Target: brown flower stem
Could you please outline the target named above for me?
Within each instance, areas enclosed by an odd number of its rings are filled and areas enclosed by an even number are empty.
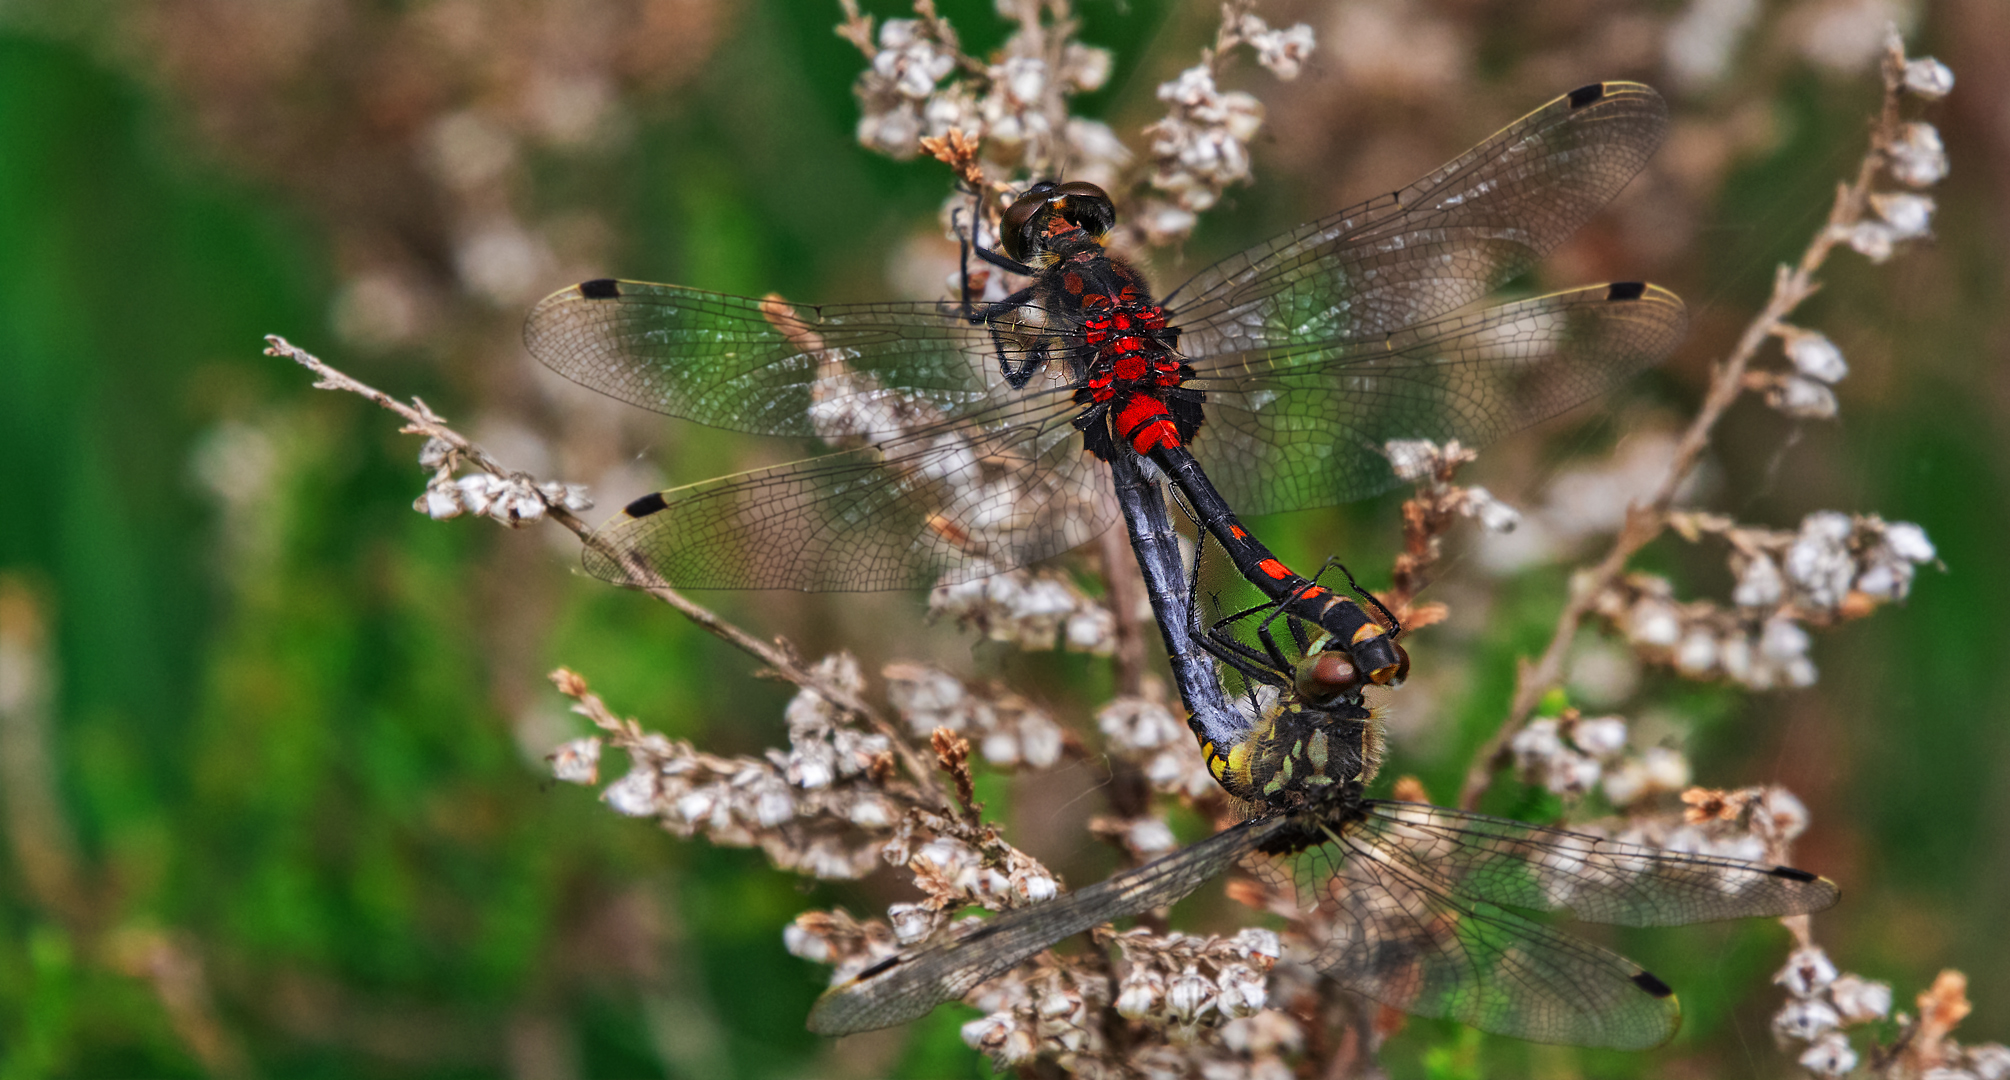
[[[665,585],[637,586],[637,590],[673,608],[707,632],[753,656],[789,682],[813,692],[854,715],[888,737],[912,778],[946,807],[948,798],[937,782],[930,764],[912,747],[894,725],[857,695],[822,678],[801,663],[784,638],[764,641]],[[315,388],[356,393],[406,420],[400,432],[437,438],[452,447],[457,455],[492,475],[510,480],[526,476],[503,465],[462,434],[416,396],[409,405],[350,376],[278,335],[267,335],[267,355],[290,358],[316,375]],[[615,550],[578,516],[546,498],[548,516],[578,537],[584,546],[628,566],[634,556]]]
[[[1565,656],[1582,622],[1600,595],[1622,575],[1630,558],[1666,530],[1670,505],[1707,447],[1717,421],[1746,389],[1745,369],[1769,339],[1780,334],[1788,316],[1820,287],[1814,276],[1867,207],[1872,180],[1885,163],[1885,149],[1898,131],[1903,56],[1887,57],[1884,68],[1886,90],[1882,112],[1853,183],[1840,184],[1830,214],[1796,264],[1779,266],[1770,300],[1746,328],[1729,356],[1716,366],[1702,405],[1681,439],[1672,461],[1647,502],[1631,504],[1612,548],[1596,566],[1573,576],[1570,596],[1541,657],[1533,664],[1521,662],[1514,699],[1500,728],[1477,750],[1461,790],[1459,806],[1473,808],[1510,757],[1509,742],[1526,724],[1539,700],[1562,679]]]

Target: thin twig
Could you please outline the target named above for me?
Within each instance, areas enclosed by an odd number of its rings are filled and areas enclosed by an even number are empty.
[[[926,760],[911,747],[898,728],[856,694],[821,677],[802,664],[783,638],[765,642],[673,589],[660,584],[635,586],[637,590],[670,606],[703,629],[760,660],[791,683],[814,692],[888,736],[902,762],[916,782],[947,806],[947,797]],[[448,424],[446,420],[415,396],[409,405],[350,376],[277,335],[267,335],[267,355],[288,357],[317,375],[316,388],[349,392],[363,397],[402,417],[407,422],[400,432],[441,439],[462,458],[490,474],[505,479],[528,479],[527,474],[509,469]],[[575,514],[540,493],[550,517],[576,535],[585,546],[624,566],[629,561]]]
[[[1886,92],[1882,111],[1854,182],[1840,185],[1827,220],[1794,266],[1778,266],[1771,298],[1745,330],[1730,355],[1716,366],[1701,407],[1679,442],[1674,457],[1647,502],[1631,504],[1612,548],[1597,565],[1574,576],[1569,598],[1541,658],[1532,665],[1525,660],[1520,664],[1515,695],[1503,724],[1476,753],[1460,794],[1459,805],[1472,809],[1510,757],[1509,742],[1525,726],[1540,699],[1562,680],[1565,657],[1583,620],[1602,593],[1620,577],[1631,557],[1664,532],[1673,501],[1706,449],[1717,421],[1746,389],[1745,369],[1768,340],[1780,334],[1788,316],[1820,287],[1814,277],[1834,247],[1847,236],[1847,226],[1863,217],[1873,179],[1886,162],[1885,151],[1898,128],[1903,56],[1885,59]]]

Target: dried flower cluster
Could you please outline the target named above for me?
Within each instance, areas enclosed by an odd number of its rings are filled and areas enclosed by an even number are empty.
[[[457,478],[453,475],[461,463],[457,450],[443,439],[431,438],[423,445],[419,458],[421,465],[436,472],[414,504],[414,509],[436,520],[447,520],[466,514],[486,516],[516,529],[542,521],[550,507],[556,506],[577,514],[594,506],[583,484],[554,482],[537,482],[523,475],[503,477],[475,470]]]
[[[1996,1042],[1964,1047],[1948,1036],[1972,1008],[1966,997],[1966,977],[1956,970],[1943,971],[1931,987],[1917,996],[1917,1017],[1901,1012],[1895,1019],[1900,1034],[1883,1046],[1875,1036],[1894,1008],[1890,985],[1841,972],[1820,946],[1809,943],[1796,950],[1773,979],[1790,997],[1773,1018],[1774,1036],[1786,1047],[1804,1043],[1797,1062],[1816,1077],[1840,1077],[1854,1073],[1865,1062],[1852,1042],[1852,1029],[1866,1040],[1868,1076],[1930,1080],[2005,1080],[2010,1077],[2010,1048]]]
[[[1516,766],[1523,779],[1560,795],[1582,796],[1599,789],[1613,806],[1624,809],[1655,795],[1683,791],[1691,780],[1691,767],[1681,751],[1665,746],[1651,746],[1634,752],[1628,745],[1628,722],[1620,716],[1585,718],[1572,708],[1558,717],[1535,719],[1509,742]]]
[[[929,596],[930,615],[951,617],[959,627],[974,628],[990,640],[1004,642],[1026,651],[1061,649],[1107,656],[1115,647],[1116,615],[1061,573],[1020,569],[950,585],[938,586]]]
[[[1832,387],[1849,372],[1840,350],[1825,335],[1781,321],[1769,330],[1780,342],[1791,371],[1750,371],[1747,385],[1764,392],[1767,404],[1790,416],[1809,419],[1832,419],[1839,408]],[[1846,244],[1877,264],[1890,259],[1898,244],[1928,237],[1936,205],[1932,197],[1905,191],[1872,191],[1848,213],[1829,223],[1829,239]],[[1933,186],[1947,175],[1948,161],[1940,135],[1930,123],[1915,120],[1889,125],[1873,148],[1873,157],[1893,180],[1907,188],[1921,189]],[[1953,74],[1933,58],[1905,59],[1894,31],[1887,48],[1898,58],[1896,90],[1921,100],[1937,100],[1953,90]]]
[[[609,717],[576,676],[561,671],[554,680],[581,703],[574,709],[609,730],[630,759],[630,771],[604,788],[601,797],[617,814],[652,818],[679,836],[701,835],[724,846],[760,847],[776,865],[821,879],[853,879],[873,871],[904,810],[916,803],[915,794],[887,781],[894,767],[885,736],[857,731],[834,706],[813,691],[803,690],[788,705],[789,750],[769,752],[766,758],[716,756]],[[577,783],[594,783],[598,772],[581,766],[600,757],[597,740],[568,744],[554,760],[554,777]],[[837,655],[818,664],[817,674],[856,691],[863,685],[854,660]]]
[[[1149,174],[1133,173],[1133,153],[1106,123],[1069,114],[1069,98],[1102,87],[1112,68],[1110,52],[1073,40],[1078,27],[1063,3],[1000,4],[1000,11],[1018,25],[992,59],[963,54],[954,27],[925,0],[916,4],[916,18],[888,20],[878,26],[845,0],[847,20],[839,32],[863,51],[870,61],[854,88],[862,110],[856,134],[860,145],[902,160],[926,149],[956,164],[964,179],[1007,199],[1033,180],[1058,177],[1098,184],[1118,200],[1120,230],[1136,230],[1152,245],[1182,240],[1227,187],[1251,182],[1249,145],[1263,124],[1263,106],[1252,94],[1218,88],[1223,63],[1237,48],[1247,46],[1260,64],[1285,81],[1296,77],[1315,47],[1313,30],[1305,24],[1275,30],[1251,10],[1250,0],[1225,3],[1221,29],[1199,63],[1157,88],[1167,114],[1143,130],[1150,141]],[[943,204],[943,222],[953,240],[968,237],[968,197],[959,193]],[[994,301],[1007,293],[995,272],[978,270],[970,282],[977,293]],[[978,243],[996,247],[993,217],[1003,204],[992,201],[980,213]],[[1129,189],[1142,178],[1165,196],[1128,206]]]
[[[914,663],[893,663],[881,670],[888,684],[887,697],[915,735],[926,738],[940,728],[974,740],[982,756],[993,765],[1005,767],[1022,765],[1039,770],[1057,765],[1065,751],[1066,732],[1047,712],[1019,695],[997,689],[981,694],[942,670]]]
[[[1634,573],[1607,585],[1595,598],[1592,610],[1620,632],[1644,660],[1669,666],[1691,679],[1726,679],[1756,689],[1811,686],[1817,679],[1806,626],[1822,627],[1867,615],[1879,605],[1906,598],[1917,566],[1935,562],[1935,548],[1919,525],[1825,511],[1809,514],[1795,532],[1737,525],[1726,516],[1699,513],[1670,514],[1670,526],[1687,539],[1721,536],[1730,546],[1729,564],[1735,579],[1728,606],[1710,600],[1678,601],[1672,583],[1654,574]]]
[[[1198,63],[1157,88],[1157,98],[1168,105],[1167,115],[1146,129],[1154,165],[1150,185],[1171,197],[1174,206],[1148,209],[1146,229],[1156,244],[1159,236],[1181,236],[1193,226],[1194,215],[1213,206],[1227,187],[1246,184],[1252,179],[1248,145],[1263,125],[1263,106],[1251,93],[1220,90],[1217,84],[1219,62],[1240,44],[1252,47],[1259,62],[1282,80],[1294,80],[1315,46],[1312,28],[1300,23],[1287,30],[1274,30],[1245,6],[1229,4],[1215,43]]]
[[[1219,790],[1195,747],[1193,734],[1159,694],[1118,697],[1096,712],[1096,722],[1110,752],[1134,764],[1155,790],[1193,800],[1214,796]]]

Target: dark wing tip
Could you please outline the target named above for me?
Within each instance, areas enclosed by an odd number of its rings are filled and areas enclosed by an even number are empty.
[[[1608,286],[1607,299],[1613,301],[1627,301],[1640,299],[1647,292],[1647,285],[1643,282],[1615,282]]]
[[[1767,872],[1774,876],[1794,881],[1811,883],[1820,880],[1818,875],[1796,868],[1784,866],[1776,866]]]
[[[1588,84],[1571,91],[1567,96],[1570,106],[1574,109],[1584,107],[1602,99],[1606,93],[1606,86],[1603,82]]]
[[[852,981],[857,982],[862,981],[884,973],[904,961],[901,955],[896,954],[880,961],[861,971]]]
[[[604,278],[582,282],[577,287],[579,294],[586,299],[598,300],[619,298],[621,294],[618,281]]]
[[[660,491],[636,498],[624,507],[623,513],[634,519],[639,519],[661,511],[668,506]]]
[[[1650,972],[1642,970],[1631,976],[1631,981],[1638,987],[1657,999],[1664,999],[1672,997],[1674,993],[1673,989]]]

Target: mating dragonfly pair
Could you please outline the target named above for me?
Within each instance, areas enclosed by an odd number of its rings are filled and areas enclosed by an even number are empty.
[[[1397,482],[1382,448],[1393,439],[1484,443],[1591,399],[1672,352],[1686,328],[1682,302],[1654,285],[1618,283],[1459,312],[1534,266],[1640,170],[1667,128],[1666,106],[1650,87],[1607,81],[1552,101],[1411,186],[1319,220],[1221,262],[1155,303],[1141,273],[1105,252],[1114,207],[1093,184],[1035,184],[1002,215],[1001,251],[976,254],[1032,284],[997,304],[889,303],[808,307],[628,281],[592,280],[547,297],[529,316],[524,340],[547,367],[621,400],[709,425],[835,444],[824,456],[647,495],[627,505],[587,556],[588,571],[619,584],[869,591],[967,580],[1061,553],[1125,519],[1192,725],[1216,777],[1250,803],[1256,816],[1208,841],[1055,902],[998,918],[977,934],[891,960],[830,994],[811,1025],[832,1034],[905,1020],[1080,928],[1168,903],[1245,857],[1314,859],[1324,867],[1300,899],[1347,914],[1358,931],[1321,965],[1355,988],[1397,1006],[1532,1039],[1649,1046],[1673,1030],[1667,987],[1622,960],[1496,907],[1566,908],[1586,918],[1653,924],[1811,910],[1834,900],[1834,886],[1797,871],[1651,851],[1459,812],[1367,800],[1361,685],[1399,683],[1408,659],[1363,608],[1288,569],[1236,517],[1360,499]],[[1329,699],[1291,686],[1275,712],[1254,718],[1228,701],[1207,639],[1192,626],[1176,539],[1155,474],[1171,479],[1200,526],[1286,618],[1311,624],[1350,661]]]

